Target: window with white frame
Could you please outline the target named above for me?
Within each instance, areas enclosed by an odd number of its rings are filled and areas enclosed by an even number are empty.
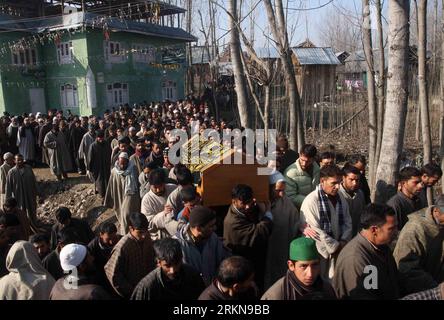
[[[77,86],[72,84],[65,84],[60,87],[61,105],[64,108],[77,108],[78,106],[78,95]]]
[[[166,100],[170,100],[175,101],[177,98],[177,83],[173,81],[169,80],[165,80],[162,84],[162,91],[163,99]]]
[[[121,104],[129,103],[128,88],[128,84],[124,83],[114,83],[112,84],[108,84],[107,87],[107,102],[109,107],[114,107]]]
[[[37,65],[37,52],[35,48],[28,48],[20,50],[16,50],[12,52],[12,64],[14,65],[27,66],[33,66]]]
[[[63,42],[58,44],[57,47],[57,59],[59,64],[68,64],[73,63],[73,50],[72,41],[68,41],[70,42]]]
[[[105,61],[111,63],[121,63],[126,61],[126,54],[124,48],[124,44],[120,42],[110,41],[104,41],[104,51]]]
[[[156,59],[155,54],[155,48],[151,46],[144,44],[133,44],[132,46],[133,60],[134,62],[139,63],[151,63],[155,62]]]

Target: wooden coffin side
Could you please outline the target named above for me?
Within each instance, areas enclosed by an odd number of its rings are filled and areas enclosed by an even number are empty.
[[[234,164],[230,165],[216,164],[209,169],[202,172],[201,185],[198,191],[200,192],[203,197],[203,205],[208,206],[214,206],[229,205],[231,202],[231,192],[234,186],[238,184],[245,184],[250,186],[253,188],[254,196],[258,202],[269,200],[269,191],[268,176],[260,175],[257,174],[257,170],[260,166],[256,164]]]

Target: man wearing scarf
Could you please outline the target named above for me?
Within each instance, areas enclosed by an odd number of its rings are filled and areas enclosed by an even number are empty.
[[[330,299],[336,299],[334,291],[330,284],[326,281],[323,281],[320,275],[320,257],[316,248],[316,242],[309,238],[300,237],[290,242],[289,259],[287,263],[288,269],[285,276],[280,279],[262,296],[262,300],[307,300]]]
[[[340,251],[351,238],[352,234],[352,223],[347,202],[339,191],[342,179],[342,171],[335,165],[330,165],[322,168],[320,172],[320,185],[304,199],[301,208],[301,225],[306,225],[315,231],[315,235],[310,236],[315,240],[318,251],[321,256],[321,276],[326,280],[331,281],[334,273],[335,262]]]
[[[118,221],[120,225],[120,234],[127,234],[129,229],[128,228],[127,218],[131,212],[140,212],[140,207],[141,201],[139,196],[137,171],[133,163],[129,161],[128,154],[125,152],[121,152],[111,172],[110,178],[105,195],[104,206],[114,209]]]

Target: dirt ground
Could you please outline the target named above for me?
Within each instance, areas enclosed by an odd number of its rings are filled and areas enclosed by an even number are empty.
[[[68,174],[69,178],[67,180],[59,182],[50,172],[49,168],[34,168],[37,180],[38,192],[38,202],[37,215],[39,219],[44,225],[49,226],[55,222],[55,212],[59,206],[63,206],[68,207],[74,216],[80,218],[85,218],[94,229],[104,221],[117,222],[113,211],[102,206],[103,201],[100,196],[95,194],[94,186],[86,176],[79,176],[77,173],[73,174]]]

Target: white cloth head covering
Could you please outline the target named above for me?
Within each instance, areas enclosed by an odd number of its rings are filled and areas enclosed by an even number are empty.
[[[15,156],[10,152],[8,152],[4,154],[3,159],[6,160],[10,158],[12,158]]]
[[[129,157],[127,153],[125,152],[121,152],[118,157],[118,158],[122,158],[129,159]]]
[[[60,256],[60,260],[61,266],[64,271],[69,271],[79,266],[84,260],[87,254],[87,249],[85,246],[77,244],[68,244],[61,249]]]
[[[6,268],[11,273],[0,280],[5,281],[10,281],[10,283],[17,283],[21,287],[14,289],[19,292],[14,292],[13,288],[8,288],[3,282],[0,288],[0,297],[5,293],[12,296],[33,296],[38,298],[41,293],[44,297],[47,293],[48,299],[50,290],[55,282],[53,278],[43,266],[36,250],[30,242],[24,241],[16,241],[9,251],[6,260]],[[37,292],[44,290],[45,287],[50,289],[48,292]]]
[[[275,171],[269,175],[269,184],[272,185],[282,181],[285,182],[285,178],[284,177],[279,171]]]

